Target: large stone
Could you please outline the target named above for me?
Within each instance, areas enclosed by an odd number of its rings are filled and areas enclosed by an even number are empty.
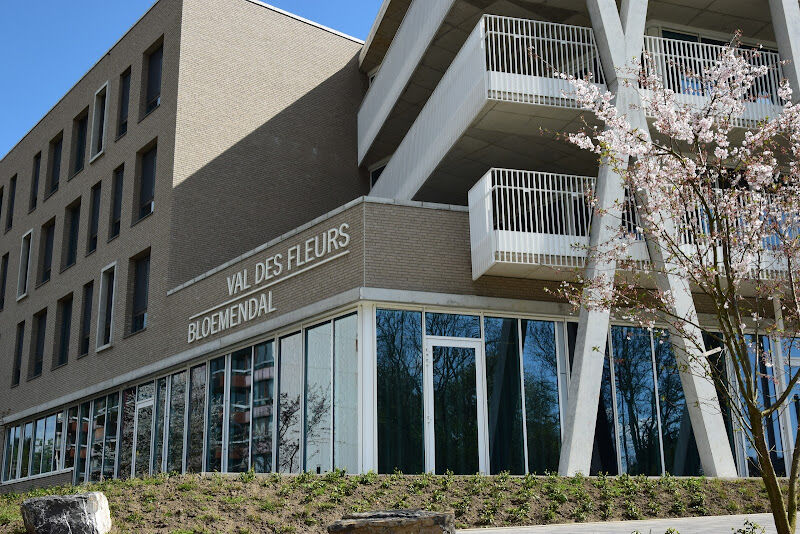
[[[51,496],[27,499],[21,505],[21,511],[25,528],[29,534],[107,534],[111,529],[111,521],[108,500],[102,492],[93,492],[77,495]]]
[[[350,514],[328,526],[328,533],[380,534],[455,534],[454,514],[450,513],[439,513],[420,510],[388,510],[382,511]]]

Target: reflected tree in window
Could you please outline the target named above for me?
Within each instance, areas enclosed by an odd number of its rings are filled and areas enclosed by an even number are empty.
[[[302,432],[301,417],[303,385],[302,366],[303,351],[301,334],[297,333],[281,339],[279,362],[280,371],[279,382],[278,441],[278,471],[288,473],[295,473],[300,471],[302,458],[301,453],[301,436]]]
[[[136,406],[136,387],[123,390],[122,401],[122,415],[120,437],[119,459],[118,478],[127,478],[131,476],[135,418]]]
[[[252,452],[251,465],[255,472],[265,473],[272,471],[272,454],[273,442],[272,438],[273,426],[273,405],[275,381],[275,365],[272,341],[255,346],[254,351],[253,421]]]
[[[169,416],[167,451],[167,471],[181,473],[183,468],[184,434],[186,391],[186,384],[187,374],[185,371],[171,375],[170,407]]]
[[[225,379],[225,356],[212,360],[209,365],[208,412],[206,442],[206,458],[205,471],[212,472],[222,472],[222,449]]]
[[[189,409],[188,431],[186,438],[187,447],[186,458],[186,471],[194,473],[203,471],[203,443],[205,415],[206,377],[206,365],[202,364],[192,368],[190,372]]]
[[[427,312],[425,316],[426,330],[426,334],[430,336],[438,336],[468,338],[481,338],[480,321],[480,317],[473,315],[465,315]]]
[[[305,429],[305,451],[306,457],[305,470],[318,473],[330,471],[332,464],[331,452],[332,446],[331,438],[332,426],[332,323],[328,322],[306,330],[306,370]]]
[[[443,474],[449,470],[457,474],[470,474],[477,473],[479,468],[477,410],[476,371],[476,357],[475,350],[471,348],[440,346],[433,346],[433,392],[435,447],[435,470],[437,474]]]

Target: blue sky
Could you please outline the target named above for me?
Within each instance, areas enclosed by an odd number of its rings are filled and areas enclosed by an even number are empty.
[[[36,2],[15,0],[3,0],[0,4],[0,81],[0,157],[4,156],[85,73],[153,4],[153,0],[41,0]],[[365,39],[382,0],[272,0],[267,3],[358,38]]]

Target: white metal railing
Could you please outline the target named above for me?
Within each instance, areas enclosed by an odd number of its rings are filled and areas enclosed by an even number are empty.
[[[664,86],[678,94],[679,101],[700,106],[710,96],[710,88],[705,86],[700,80],[714,65],[724,48],[720,45],[684,41],[652,36],[644,36],[644,50],[647,55],[644,66],[648,74],[656,74],[663,80]],[[767,51],[754,51],[748,54],[748,61],[755,66],[767,66],[767,73],[756,79],[746,99],[744,115],[736,121],[741,125],[751,125],[776,114],[776,106],[782,105],[777,93],[783,76],[780,59],[778,53]]]
[[[576,107],[575,100],[563,95],[571,89],[567,81],[554,78],[553,70],[581,77],[590,76],[596,82],[604,85],[605,81],[592,29],[585,27],[491,15],[485,15],[483,19],[486,65],[489,76],[489,97],[509,101],[537,102],[566,107]]]

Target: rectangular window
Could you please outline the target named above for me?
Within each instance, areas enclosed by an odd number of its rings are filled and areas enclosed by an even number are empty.
[[[148,250],[145,256],[139,257],[133,261],[133,270],[134,276],[131,326],[131,334],[144,329],[147,325],[148,291],[150,267],[150,254]]]
[[[34,315],[29,369],[28,370],[28,379],[32,379],[41,375],[44,358],[47,323],[47,310],[46,308]]]
[[[93,281],[90,281],[83,286],[82,303],[82,310],[80,330],[80,356],[88,354],[90,345],[90,338],[93,297]]]
[[[111,344],[113,329],[113,315],[115,284],[115,264],[103,270],[101,276],[97,336],[97,350]]]
[[[135,211],[136,217],[135,222],[152,213],[154,208],[154,194],[156,171],[157,145],[153,145],[151,148],[144,152],[140,153],[139,157],[140,173],[138,179],[137,201]]]
[[[21,245],[19,271],[18,274],[17,301],[26,295],[28,291],[29,270],[32,234],[32,229],[23,236]]]
[[[144,115],[148,114],[160,105],[161,86],[163,54],[163,44],[159,44],[158,47],[147,55],[145,63],[146,67],[145,80],[145,100]]]
[[[117,136],[119,137],[127,133],[130,90],[131,70],[129,67],[120,77],[119,110]]]
[[[34,157],[33,168],[31,179],[31,187],[29,201],[29,211],[33,211],[37,207],[38,199],[38,194],[41,165],[41,153],[37,153]]]
[[[41,473],[42,456],[44,443],[45,423],[44,419],[40,419],[34,422],[32,458],[30,468],[30,474],[32,477]]]
[[[24,431],[22,443],[20,474],[20,479],[29,476],[30,459],[32,451],[33,427],[33,423],[29,422],[24,427]]]
[[[206,365],[202,364],[191,369],[190,374],[189,399],[187,430],[186,472],[200,473],[203,469],[204,420],[204,414],[206,390]]]
[[[225,357],[219,357],[209,362],[209,389],[208,394],[206,448],[205,472],[222,472],[222,450],[224,410],[225,371],[226,367]]]
[[[153,444],[152,462],[151,473],[154,474],[163,472],[164,466],[164,444],[165,416],[167,409],[167,394],[166,396],[167,380],[165,376],[157,380],[156,395],[154,406],[155,411],[153,424],[154,428],[152,440]]]
[[[47,195],[51,194],[57,190],[59,185],[61,170],[62,151],[63,145],[63,132],[62,132],[50,142],[48,157],[48,174]]]
[[[132,457],[134,437],[134,430],[136,410],[136,388],[132,387],[123,391],[122,396],[119,447],[119,462],[117,476],[124,479],[129,478],[132,474]]]
[[[304,331],[306,335],[305,374],[306,388],[304,408],[305,436],[305,470],[317,474],[330,471],[332,467],[332,409],[332,326],[330,321]]]
[[[167,472],[174,472],[181,473],[183,469],[184,439],[185,412],[187,377],[187,371],[182,371],[171,376],[171,385],[169,405],[168,436],[166,458],[166,468]]]
[[[52,273],[52,261],[54,240],[55,228],[55,219],[51,219],[41,227],[40,239],[39,256],[40,257],[38,283],[41,284],[50,280]]]
[[[91,156],[92,160],[104,151],[105,141],[106,120],[107,110],[107,93],[108,83],[106,82],[95,94],[93,114],[92,140],[91,147]]]
[[[63,425],[63,412],[59,411],[56,415],[54,439],[54,452],[51,467],[51,471],[62,469],[62,465],[63,451],[62,447]]]
[[[121,227],[121,217],[124,177],[124,164],[114,171],[112,187],[112,203],[110,212],[109,233],[109,240],[119,235]]]
[[[280,339],[279,369],[280,377],[279,385],[280,389],[279,395],[278,418],[281,422],[278,426],[277,471],[284,473],[299,473],[302,468],[301,444],[302,430],[301,418],[302,414],[303,379],[303,340],[300,332]]]
[[[79,116],[74,119],[72,133],[72,157],[71,172],[73,176],[79,172],[84,168],[86,156],[86,150],[88,126],[88,109],[82,112]]]
[[[74,467],[76,458],[76,445],[78,425],[78,409],[76,405],[68,410],[66,437],[66,443],[64,459],[64,468],[70,468]]]
[[[93,186],[90,193],[90,213],[89,228],[87,236],[87,255],[95,251],[97,247],[100,211],[101,182],[99,182]]]
[[[24,343],[25,327],[25,321],[18,323],[16,331],[14,362],[12,373],[12,386],[15,386],[19,384],[21,375],[21,367]]]
[[[16,191],[17,177],[15,174],[11,179],[9,184],[8,199],[5,228],[7,231],[11,229],[13,224],[14,211],[15,207],[15,197]]]
[[[75,264],[77,257],[78,244],[80,220],[80,213],[81,203],[80,198],[66,208],[64,221],[65,221],[63,241],[62,262],[62,269],[65,269]]]
[[[86,474],[87,462],[89,458],[88,444],[90,423],[90,403],[86,402],[80,405],[78,424],[78,435],[76,460],[73,480],[73,484],[79,484],[86,481]]]
[[[230,358],[230,370],[228,430],[227,439],[228,447],[226,472],[246,472],[249,468],[249,456],[251,416],[252,348],[248,347],[234,352]]]
[[[253,413],[251,457],[251,467],[258,473],[267,473],[272,471],[273,429],[273,406],[277,377],[275,365],[273,342],[269,341],[256,346],[254,350],[253,403]]]
[[[70,294],[58,301],[57,317],[58,331],[56,342],[55,356],[53,366],[57,367],[68,363],[72,319],[73,295]]]
[[[88,446],[88,450],[90,455],[88,464],[89,466],[89,481],[98,481],[101,479],[103,462],[103,453],[106,419],[106,397],[100,397],[93,400],[92,419],[90,437],[90,442]]]
[[[4,309],[5,302],[5,298],[7,281],[8,273],[9,257],[9,253],[6,253],[0,260],[0,310]]]
[[[334,467],[353,473],[359,472],[358,458],[358,416],[359,412],[358,381],[358,314],[353,314],[334,320],[334,363],[333,386],[334,390],[333,439]]]
[[[115,477],[115,473],[117,446],[117,435],[119,416],[119,394],[115,392],[107,396],[106,410],[107,414],[106,416],[105,437],[102,474],[102,479],[111,479]]]

